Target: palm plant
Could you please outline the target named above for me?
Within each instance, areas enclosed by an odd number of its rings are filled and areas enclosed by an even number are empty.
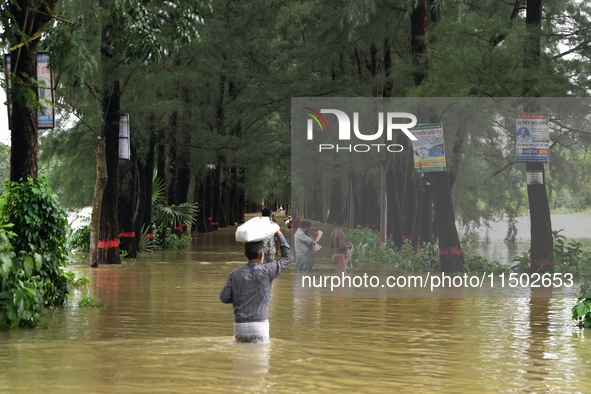
[[[165,182],[154,175],[152,191],[152,197],[153,213],[155,220],[155,224],[158,229],[165,228],[174,228],[182,225],[183,224],[190,226],[194,217],[197,213],[199,208],[198,203],[185,203],[177,205],[168,205],[164,199],[165,186]]]

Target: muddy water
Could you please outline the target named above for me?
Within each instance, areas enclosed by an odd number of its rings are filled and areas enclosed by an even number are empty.
[[[578,330],[569,319],[573,299],[305,299],[293,297],[289,273],[280,276],[274,284],[270,313],[272,343],[268,345],[233,344],[231,306],[219,303],[218,294],[229,272],[245,260],[229,229],[216,233],[197,236],[188,250],[176,253],[155,253],[117,267],[76,268],[92,282],[88,293],[97,296],[109,306],[102,309],[82,309],[77,306],[82,292],[74,293],[69,305],[49,318],[49,329],[0,331],[0,392],[15,393],[338,393],[431,392],[467,393],[480,392],[591,392],[591,333]],[[320,259],[318,270],[327,262]]]

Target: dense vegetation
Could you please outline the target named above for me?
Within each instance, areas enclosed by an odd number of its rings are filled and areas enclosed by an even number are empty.
[[[23,183],[6,182],[4,194],[0,197],[0,256],[1,263],[0,272],[0,328],[37,325],[45,307],[55,307],[63,305],[67,301],[68,287],[68,280],[62,269],[67,264],[66,237],[68,226],[66,213],[44,178],[35,178]]]

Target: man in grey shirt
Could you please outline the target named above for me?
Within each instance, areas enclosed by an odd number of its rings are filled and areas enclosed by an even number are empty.
[[[279,229],[275,234],[280,244],[281,258],[268,264],[261,264],[264,258],[263,241],[245,243],[245,255],[248,259],[247,264],[231,272],[220,294],[220,300],[224,303],[232,303],[235,315],[234,334],[237,342],[258,343],[270,343],[268,313],[272,281],[292,263],[292,254],[289,244]]]
[[[294,240],[296,257],[297,272],[306,272],[311,270],[314,263],[314,249],[315,239],[307,235],[307,233],[311,225],[311,222],[307,220],[302,220],[299,227],[294,236]]]

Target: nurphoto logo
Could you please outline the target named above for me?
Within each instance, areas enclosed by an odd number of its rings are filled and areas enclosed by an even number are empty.
[[[308,107],[304,107],[309,117],[307,120],[307,140],[314,140],[314,128],[323,132],[329,132],[329,126],[327,120],[322,114],[331,114],[335,116],[338,122],[338,141],[352,141],[351,128],[355,137],[362,141],[376,141],[382,138],[385,128],[386,134],[386,141],[392,142],[395,130],[401,131],[411,140],[418,140],[409,130],[417,124],[417,120],[416,116],[410,113],[402,112],[378,112],[378,127],[377,131],[368,134],[361,131],[359,125],[359,112],[353,112],[353,122],[352,128],[350,117],[344,111],[336,109],[322,109],[318,110]],[[373,151],[380,152],[382,148],[392,153],[401,152],[404,146],[398,144],[375,143],[367,144],[351,144],[347,145],[339,144],[320,143],[318,146],[319,152],[328,151],[332,150],[337,152],[341,151],[363,153]],[[394,121],[400,119],[406,119],[406,122]]]

